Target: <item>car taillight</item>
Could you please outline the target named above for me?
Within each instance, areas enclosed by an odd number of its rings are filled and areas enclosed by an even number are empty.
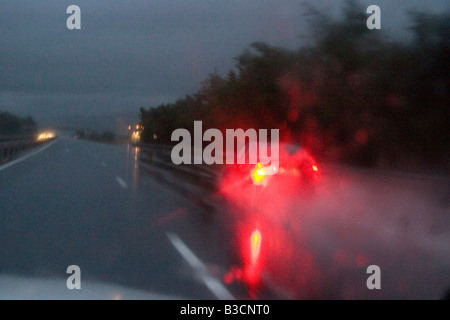
[[[266,180],[266,177],[265,170],[262,165],[261,163],[258,163],[256,168],[252,171],[251,176],[252,179],[255,185],[265,184]]]

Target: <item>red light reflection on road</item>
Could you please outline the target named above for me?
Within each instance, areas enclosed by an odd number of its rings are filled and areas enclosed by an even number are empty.
[[[268,282],[275,283],[281,288],[286,289],[291,297],[307,297],[310,293],[314,292],[314,283],[317,283],[317,275],[318,271],[314,263],[313,256],[303,246],[293,243],[292,239],[286,230],[256,214],[252,214],[243,219],[236,226],[236,234],[239,246],[239,252],[242,263],[240,267],[233,267],[229,272],[224,275],[223,279],[226,284],[230,284],[234,282],[242,282],[247,288],[251,298],[257,298],[262,289],[267,287]]]
[[[261,249],[262,239],[261,232],[257,229],[252,232],[250,236],[247,236],[247,244],[245,244],[245,240],[244,238],[242,251],[244,258],[244,279],[246,283],[252,287],[258,286],[261,280],[261,274],[263,266],[263,260],[261,256]]]
[[[233,267],[223,278],[224,283],[241,282],[245,284],[251,297],[258,297],[260,292],[272,285],[286,290],[286,296],[297,298],[310,298],[318,289],[319,270],[315,263],[313,256],[307,246],[306,236],[302,230],[302,221],[308,214],[307,206],[301,211],[292,209],[294,204],[302,201],[302,197],[309,197],[314,196],[313,190],[318,177],[319,168],[307,152],[301,149],[293,154],[286,148],[280,148],[280,169],[276,176],[265,177],[262,166],[247,165],[227,167],[220,184],[220,191],[232,208],[230,212],[234,226],[239,256],[241,264],[237,267]],[[257,183],[255,177],[270,178],[263,184]]]

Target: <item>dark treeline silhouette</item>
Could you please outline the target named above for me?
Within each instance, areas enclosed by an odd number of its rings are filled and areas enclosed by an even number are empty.
[[[310,44],[294,51],[255,42],[236,59],[236,68],[223,77],[216,73],[210,75],[203,83],[199,91],[175,102],[148,109],[141,108],[141,122],[144,127],[143,138],[145,142],[171,143],[171,133],[179,127],[193,131],[193,120],[203,120],[203,131],[208,128],[229,129],[244,128],[278,128],[283,140],[299,143],[318,158],[367,166],[413,168],[422,165],[448,165],[447,159],[450,154],[449,62],[450,20],[448,12],[436,15],[416,12],[409,13],[414,40],[408,43],[390,40],[384,35],[382,30],[369,30],[366,25],[367,15],[364,8],[353,1],[348,1],[344,4],[342,19],[335,20],[309,7],[311,34]]]
[[[30,117],[22,118],[7,112],[0,112],[0,141],[8,140],[21,139],[26,139],[31,137],[35,135],[37,128],[35,121]]]

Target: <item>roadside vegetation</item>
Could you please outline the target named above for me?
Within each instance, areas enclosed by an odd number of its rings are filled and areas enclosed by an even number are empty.
[[[200,90],[175,102],[140,109],[141,124],[145,127],[142,136],[144,142],[171,144],[171,133],[178,128],[186,128],[192,132],[194,119],[203,121],[203,130],[210,128],[226,129],[241,128],[267,129],[278,128],[282,139],[300,144],[320,159],[369,167],[412,168],[423,166],[449,166],[450,144],[449,70],[450,56],[450,17],[448,12],[437,15],[417,12],[409,12],[412,41],[404,42],[393,40],[381,30],[369,30],[366,26],[367,15],[364,8],[354,1],[348,0],[342,10],[342,17],[337,20],[309,7],[310,33],[309,43],[296,50],[289,50],[258,42],[252,44],[236,59],[236,67],[223,76],[213,72],[203,83]]]

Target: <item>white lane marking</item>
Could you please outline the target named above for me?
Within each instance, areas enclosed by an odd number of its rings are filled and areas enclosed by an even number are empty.
[[[223,300],[236,300],[233,296],[220,281],[212,276],[208,271],[206,267],[200,260],[184,243],[176,234],[168,232],[166,234],[172,244],[180,254],[198,274],[200,278],[209,289],[218,299]]]
[[[57,142],[57,140],[54,141],[46,145],[41,148],[23,156],[22,157],[15,160],[9,162],[0,167],[0,171],[7,169],[7,168],[12,166],[29,158],[37,154],[53,145],[53,144]]]
[[[107,167],[106,163],[105,162],[101,162],[101,164],[103,167]]]
[[[118,176],[116,176],[116,180],[123,189],[127,189],[128,187],[127,183],[120,177]]]

